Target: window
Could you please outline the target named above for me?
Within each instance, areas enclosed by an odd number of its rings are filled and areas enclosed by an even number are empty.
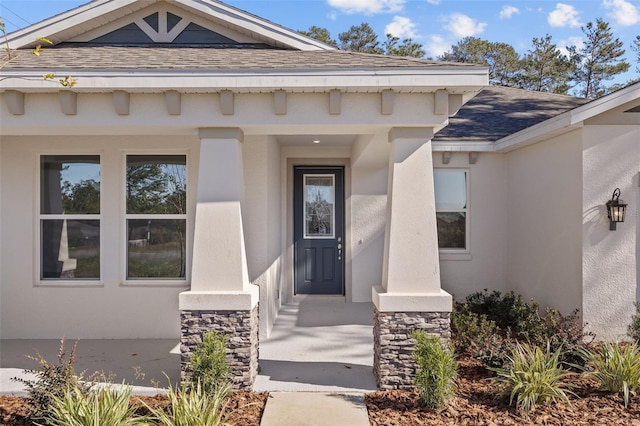
[[[186,155],[128,155],[126,161],[126,218],[127,238],[126,277],[130,280],[151,279],[186,280]]]
[[[463,250],[467,249],[468,225],[468,215],[467,172],[462,170],[434,170],[434,177],[438,239],[439,249],[448,249]]]
[[[100,280],[100,157],[96,155],[42,155],[40,161],[40,280]]]
[[[333,238],[334,234],[335,212],[334,213],[335,195],[335,190],[334,175],[330,175],[304,174],[304,197],[305,213],[304,222],[305,226],[304,231],[304,238]]]

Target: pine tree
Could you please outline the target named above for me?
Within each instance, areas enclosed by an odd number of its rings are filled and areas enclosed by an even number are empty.
[[[306,31],[298,31],[299,33],[319,41],[333,47],[338,47],[337,42],[332,38],[328,29],[321,27],[316,26],[312,26]]]
[[[387,39],[384,43],[384,50],[386,55],[399,56],[422,58],[426,53],[421,44],[415,42],[410,38],[403,39],[400,44],[400,38],[387,33]]]
[[[519,87],[530,90],[563,94],[567,94],[570,87],[569,82],[571,77],[571,73],[574,69],[574,64],[558,50],[557,46],[552,41],[552,37],[547,34],[544,38],[533,38],[532,42],[533,46],[524,57],[522,63],[522,71],[519,80]]]
[[[605,95],[611,89],[605,85],[605,81],[610,80],[615,76],[625,72],[630,68],[630,64],[625,61],[623,57],[624,53],[623,44],[618,38],[614,38],[608,23],[598,17],[595,24],[589,22],[582,30],[586,37],[584,45],[579,49],[574,46],[569,48],[571,59],[576,67],[572,75],[572,80],[581,88],[577,91],[577,95],[587,98],[595,98]]]
[[[353,26],[347,31],[339,34],[340,46],[341,50],[366,53],[378,54],[382,54],[383,50],[379,45],[378,37],[374,31],[368,23],[363,23],[357,26]]]

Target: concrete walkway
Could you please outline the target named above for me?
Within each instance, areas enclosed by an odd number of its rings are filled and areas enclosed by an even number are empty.
[[[369,426],[368,416],[363,394],[359,393],[319,392],[275,392],[270,394],[261,422],[260,426],[335,426],[339,425],[352,426]]]

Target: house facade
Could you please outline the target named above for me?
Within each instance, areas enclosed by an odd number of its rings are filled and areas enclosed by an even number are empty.
[[[257,340],[268,336],[281,304],[312,296],[375,304],[375,367],[381,387],[401,387],[409,381],[392,357],[412,327],[419,326],[447,336],[452,299],[486,288],[514,291],[565,311],[579,308],[590,327],[603,338],[623,337],[635,301],[638,284],[638,220],[640,155],[639,84],[587,104],[567,97],[530,100],[539,95],[487,88],[487,70],[482,67],[339,51],[255,16],[213,0],[133,1],[97,0],[9,35],[9,47],[18,49],[0,71],[0,292],[2,338],[180,338],[185,359],[204,331],[212,329],[230,332],[237,385],[249,387],[257,371]],[[616,187],[628,205],[626,221],[610,232],[604,205]],[[28,52],[39,36],[54,41],[38,58]],[[78,84],[66,88],[54,80],[72,75]],[[51,71],[57,75],[52,83],[41,76]]]

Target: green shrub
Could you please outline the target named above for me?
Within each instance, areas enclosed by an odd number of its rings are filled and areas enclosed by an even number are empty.
[[[191,374],[190,383],[193,385],[200,384],[204,392],[211,393],[215,393],[218,387],[224,386],[229,382],[231,375],[230,369],[226,360],[226,350],[227,336],[214,332],[209,332],[204,335],[203,340],[190,355],[189,362],[189,370]]]
[[[490,293],[486,290],[469,295],[463,303],[455,303],[452,315],[452,340],[457,350],[481,361],[492,368],[505,366],[515,342],[519,342],[542,346],[549,344],[552,351],[563,348],[560,358],[561,361],[570,364],[583,364],[583,359],[580,355],[580,351],[588,347],[593,336],[585,334],[578,309],[565,317],[558,310],[548,308],[543,317],[539,313],[539,305],[534,302],[525,302],[521,296],[517,296],[512,292],[505,294],[495,291]]]
[[[596,351],[585,351],[584,355],[588,362],[593,366],[594,370],[589,372],[589,375],[599,383],[602,390],[623,394],[625,408],[629,406],[630,397],[636,395],[636,391],[640,383],[640,349],[636,343],[621,348],[617,343],[602,343]]]
[[[47,414],[54,399],[63,397],[68,390],[75,389],[83,395],[88,394],[91,384],[81,382],[81,378],[75,374],[73,366],[75,361],[75,355],[78,343],[77,340],[69,352],[65,347],[65,338],[61,339],[57,357],[57,363],[51,363],[44,358],[38,351],[35,356],[26,356],[30,359],[38,363],[40,368],[34,369],[26,369],[24,372],[35,375],[35,379],[29,379],[15,378],[12,380],[22,383],[25,387],[28,393],[26,400],[29,406],[29,415],[35,419],[41,419]]]
[[[457,364],[450,349],[442,346],[439,337],[429,335],[423,331],[417,330],[412,333],[412,337],[416,340],[416,348],[414,353],[414,357],[418,365],[418,370],[416,375],[415,382],[421,397],[423,404],[427,407],[433,409],[442,407],[454,396],[455,386],[455,380],[457,376]]]
[[[561,349],[552,352],[547,344],[545,352],[538,346],[517,343],[513,350],[506,367],[493,369],[498,375],[493,379],[501,387],[504,394],[509,396],[510,405],[515,401],[517,408],[529,414],[537,405],[558,401],[569,402],[567,394],[574,394],[564,386],[562,381],[571,373],[561,367],[560,357]]]
[[[133,416],[136,408],[130,405],[131,387],[124,387],[118,390],[107,386],[106,388],[94,390],[87,395],[83,389],[76,387],[66,390],[62,396],[55,396],[45,417],[47,424],[51,426],[125,426],[146,425],[150,423],[147,418]]]
[[[632,320],[628,327],[628,334],[635,342],[640,342],[640,303],[635,302],[635,314],[632,316]]]
[[[168,396],[170,401],[170,406],[167,412],[161,408],[154,408],[148,405],[143,400],[142,402],[155,418],[165,426],[228,426],[227,420],[230,414],[228,407],[229,396],[231,392],[230,385],[226,384],[218,386],[213,392],[206,392],[200,382],[196,382],[189,391],[185,385],[178,391],[170,387],[170,391]]]

